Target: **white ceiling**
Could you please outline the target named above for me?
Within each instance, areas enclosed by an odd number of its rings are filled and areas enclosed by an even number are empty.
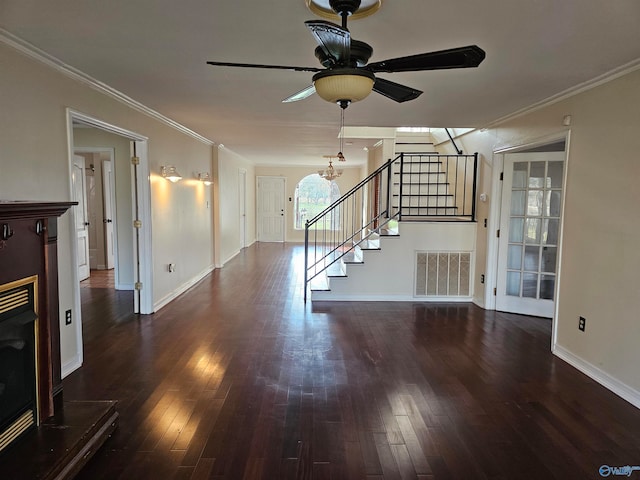
[[[315,18],[303,0],[63,0],[40,2],[33,0],[0,0],[0,27],[117,90],[257,164],[324,164],[322,156],[337,153],[340,109],[315,96],[296,103],[283,104],[279,101],[311,84],[311,73],[206,66],[207,60],[320,67],[314,55],[316,44],[303,22]],[[380,126],[478,127],[640,59],[640,2],[636,0],[488,0],[481,2],[474,0],[383,0],[382,8],[371,17],[350,21],[351,37],[370,43],[374,50],[372,61],[473,44],[486,50],[486,60],[476,69],[384,74],[379,76],[425,91],[417,100],[400,105],[375,93],[345,110],[345,123],[351,126]],[[355,164],[366,159],[362,147],[375,141],[358,140],[344,150],[347,158]]]

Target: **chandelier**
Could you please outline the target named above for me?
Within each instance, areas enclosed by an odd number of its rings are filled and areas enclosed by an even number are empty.
[[[343,172],[341,169],[336,169],[333,167],[332,160],[333,157],[329,157],[329,164],[327,168],[323,170],[319,170],[318,173],[321,177],[329,181],[332,181],[341,176]]]

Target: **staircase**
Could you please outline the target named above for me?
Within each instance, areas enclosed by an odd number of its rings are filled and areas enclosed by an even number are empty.
[[[387,248],[387,243],[399,238],[401,225],[418,224],[447,221],[471,223],[475,221],[475,194],[477,170],[477,155],[440,155],[436,153],[401,152],[396,158],[387,162],[305,225],[305,302],[309,288],[313,293],[314,299],[331,290],[332,281],[347,277],[347,269],[352,265],[363,265],[365,257]],[[394,259],[386,261],[390,270],[401,263]],[[378,283],[397,280],[393,277],[381,278]],[[376,274],[385,277],[384,269]]]

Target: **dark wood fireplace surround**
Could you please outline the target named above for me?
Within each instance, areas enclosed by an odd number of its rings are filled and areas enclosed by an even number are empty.
[[[35,343],[38,361],[36,374],[39,404],[37,414],[38,426],[25,433],[0,453],[0,477],[22,479],[71,479],[104,442],[117,426],[117,414],[114,401],[65,401],[62,394],[57,259],[57,220],[74,202],[22,202],[0,201],[0,285],[37,275],[38,328]]]

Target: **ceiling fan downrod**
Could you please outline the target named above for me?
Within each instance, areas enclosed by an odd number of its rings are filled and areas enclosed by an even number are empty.
[[[351,15],[359,9],[362,0],[330,0],[329,2],[332,9],[341,17],[342,21],[342,28],[347,28],[347,17]]]

